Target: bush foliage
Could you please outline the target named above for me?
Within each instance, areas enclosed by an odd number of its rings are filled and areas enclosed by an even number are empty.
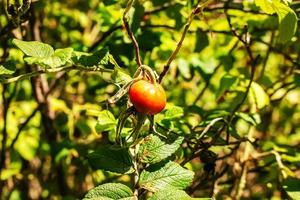
[[[1,140],[0,163],[0,199],[82,199],[86,200],[107,199],[191,200],[202,199],[300,199],[300,74],[300,32],[299,25],[300,2],[289,0],[257,0],[253,1],[209,0],[81,0],[34,0],[0,0],[0,120]],[[160,114],[146,115],[138,112],[128,99],[128,88],[141,76],[162,85],[167,95],[167,106]]]

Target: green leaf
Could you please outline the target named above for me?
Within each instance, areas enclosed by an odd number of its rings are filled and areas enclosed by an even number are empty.
[[[49,45],[41,42],[35,41],[24,41],[16,39],[13,39],[13,44],[15,44],[24,54],[28,56],[40,58],[49,57],[53,55],[54,53],[54,49]]]
[[[87,193],[83,199],[84,200],[136,200],[132,191],[128,186],[118,183],[107,183],[96,187],[92,189]]]
[[[14,62],[13,61],[9,61],[7,62],[2,65],[0,65],[0,75],[9,75],[13,74],[16,70],[16,67]]]
[[[163,140],[158,137],[158,136],[154,135],[150,135],[143,139],[139,151],[138,156],[141,162],[151,164],[159,162],[172,155],[180,146],[184,138],[180,136],[170,137],[168,137],[168,139]]]
[[[189,64],[187,61],[188,60],[182,59],[184,58],[181,58],[177,59],[177,61],[178,69],[180,73],[183,77],[187,79],[191,78],[191,74]]]
[[[281,43],[284,43],[288,41],[293,37],[296,32],[297,28],[297,16],[295,12],[290,8],[289,7],[284,5],[284,8],[277,11],[277,13],[279,17],[279,39]]]
[[[133,171],[132,165],[132,161],[128,151],[128,149],[122,148],[124,149],[119,148],[115,148],[112,146],[104,146],[87,155],[88,160],[91,166],[95,169],[101,169],[112,172],[121,173],[132,173]]]
[[[207,34],[200,29],[198,29],[196,33],[196,42],[194,52],[198,52],[198,53],[202,51],[203,49],[209,45],[209,42]]]
[[[151,200],[180,200],[211,200],[211,198],[193,198],[189,196],[186,192],[182,190],[172,189],[167,189],[165,190],[161,190],[155,193],[153,193],[155,194],[148,199]]]
[[[170,161],[171,162],[161,164],[159,165],[153,165],[146,169],[141,172],[139,183],[140,187],[141,187],[150,191],[155,192],[159,190],[168,189],[183,189],[190,185],[193,179],[194,173],[194,172],[188,170],[182,167],[177,163]]]
[[[167,108],[165,112],[164,113],[164,120],[169,120],[182,117],[184,113],[184,111],[182,107],[174,106]]]
[[[297,16],[295,12],[288,6],[284,3],[283,3],[279,0],[271,0],[273,1],[267,0],[255,0],[256,5],[260,7],[264,12],[268,14],[272,14],[276,13],[278,15],[279,21],[279,38],[280,42],[284,43],[290,40],[294,35],[297,29]]]
[[[276,12],[273,5],[273,1],[267,0],[255,0],[255,4],[262,9],[265,13],[270,14],[274,14]],[[277,1],[279,0],[274,0]]]
[[[117,66],[115,66],[114,69],[114,71],[112,75],[112,79],[113,79],[115,83],[119,85],[119,84],[123,85],[131,81],[132,80],[131,76],[130,76],[121,68]]]
[[[228,72],[230,72],[228,71],[232,68],[235,61],[235,60],[234,56],[230,55],[226,55],[228,56],[222,56],[220,57],[220,61],[224,67],[225,71]]]
[[[218,99],[227,91],[237,82],[238,78],[235,76],[233,76],[229,74],[225,74],[221,79],[219,88],[217,92],[216,93],[216,98]]]
[[[104,66],[109,64],[109,55],[110,57],[109,50],[106,48],[104,48],[92,54],[88,54],[83,52],[74,52],[73,61],[74,63],[83,67],[90,67],[102,65]]]
[[[45,67],[49,67],[54,68],[66,65],[69,62],[71,62],[71,58],[73,50],[72,48],[67,48],[63,49],[57,49],[52,56],[44,58],[34,57],[28,57],[24,59],[28,64],[38,64]]]
[[[40,139],[39,132],[39,131],[41,131],[35,128],[31,128],[27,131],[24,131],[19,137],[19,138],[15,144],[15,146],[14,146],[18,153],[25,159],[29,161],[32,160],[35,156],[39,146]]]
[[[242,119],[247,122],[255,126],[259,124],[261,122],[259,116],[256,116],[256,117],[249,114],[248,113],[236,112],[235,114]]]
[[[264,90],[258,83],[254,82],[253,81],[250,88],[249,97],[251,102],[255,104],[256,104],[257,108],[260,109],[268,105],[269,105],[270,102],[269,97]]]
[[[106,110],[99,112],[98,116],[98,120],[95,128],[98,133],[102,133],[101,132],[110,130],[114,129],[114,128],[117,123],[117,122],[115,118],[111,112],[107,110]]]
[[[300,179],[292,178],[287,178],[287,179],[283,181],[283,188],[287,193],[293,200],[300,200]]]

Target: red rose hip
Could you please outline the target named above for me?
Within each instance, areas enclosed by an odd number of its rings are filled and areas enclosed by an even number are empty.
[[[130,100],[137,111],[146,114],[154,115],[162,111],[164,108],[166,104],[166,95],[164,90],[160,84],[154,83],[154,84],[145,80],[138,80],[132,84],[129,90],[129,94]]]

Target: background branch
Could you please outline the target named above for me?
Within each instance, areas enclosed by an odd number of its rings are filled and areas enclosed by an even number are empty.
[[[187,33],[188,33],[189,28],[195,16],[196,15],[200,12],[201,6],[199,1],[198,3],[189,16],[187,22],[184,27],[184,29],[182,33],[181,37],[175,49],[167,61],[167,62],[164,67],[162,72],[160,73],[158,81],[160,84],[162,80],[168,71],[169,71],[170,65],[175,58],[179,51],[182,45]]]
[[[125,9],[123,16],[123,22],[126,30],[133,43],[133,44],[135,51],[137,65],[140,67],[142,64],[142,62],[140,56],[139,46],[137,41],[131,29],[128,21],[128,17],[127,15],[130,10],[132,7],[135,1],[136,0],[129,0],[126,8]]]

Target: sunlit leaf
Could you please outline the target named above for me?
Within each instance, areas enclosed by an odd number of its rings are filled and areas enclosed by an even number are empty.
[[[276,13],[278,15],[279,23],[279,38],[280,42],[284,43],[290,40],[294,35],[296,31],[297,27],[297,16],[295,12],[287,5],[279,0],[271,0],[273,1],[267,0],[255,0],[256,5],[260,7],[264,12],[268,14],[272,14]]]
[[[190,185],[193,179],[194,173],[194,172],[188,170],[182,167],[178,164],[174,162],[170,162],[158,165],[153,165],[146,169],[141,172],[139,183],[141,187],[153,192],[160,190],[173,188],[174,189],[183,189]]]
[[[258,83],[254,82],[251,85],[249,96],[251,101],[255,104],[256,104],[257,108],[261,109],[262,108],[268,105],[269,105],[270,102],[269,97],[264,90]]]
[[[95,129],[96,127],[97,132],[102,133],[100,132],[107,131],[113,129],[117,123],[116,119],[115,118],[111,112],[107,110],[105,110],[100,112],[99,111],[97,123]]]
[[[87,193],[83,199],[84,200],[136,200],[133,193],[129,187],[125,185],[118,183],[105,183],[107,184],[100,185],[94,188]]]
[[[55,50],[54,54],[49,57],[42,58],[36,57],[26,57],[24,60],[29,64],[38,64],[45,67],[49,67],[54,68],[66,65],[69,62],[71,62],[71,58],[73,50],[72,48],[67,48],[63,49],[59,49]]]
[[[35,41],[24,41],[16,39],[13,39],[13,43],[28,56],[40,58],[43,58],[52,56],[54,53],[54,49],[49,45],[41,42]]]
[[[184,138],[180,136],[176,136],[170,137],[169,135],[167,139],[162,139],[155,135],[150,135],[146,137],[145,137],[141,143],[141,145],[139,149],[139,158],[142,162],[151,164],[159,162],[164,159],[172,155],[180,146]]]

